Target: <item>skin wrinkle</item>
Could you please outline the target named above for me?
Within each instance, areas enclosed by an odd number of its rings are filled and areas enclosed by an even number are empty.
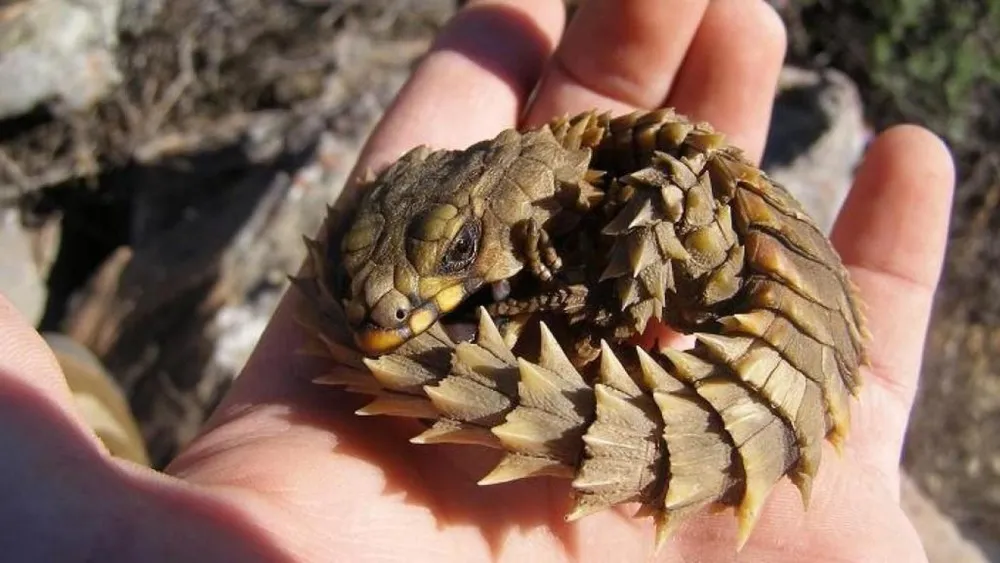
[[[902,447],[902,437],[905,431],[905,418],[908,413],[905,406],[898,403],[894,396],[872,386],[863,393],[857,405],[852,408],[852,422],[855,428],[862,427],[870,429],[861,437],[857,432],[845,442],[845,456],[868,472],[878,469],[875,475],[881,477],[885,484],[885,488],[898,503],[899,487],[899,458]]]

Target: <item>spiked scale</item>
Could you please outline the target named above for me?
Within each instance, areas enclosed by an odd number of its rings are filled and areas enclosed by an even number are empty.
[[[851,395],[857,394],[869,336],[854,287],[831,244],[794,199],[706,124],[692,122],[668,109],[615,117],[589,112],[525,132],[507,131],[462,151],[413,150],[366,184],[363,198],[350,223],[332,214],[317,241],[307,240],[309,260],[295,284],[308,300],[300,319],[314,338],[305,352],[332,358],[331,372],[316,380],[373,397],[357,414],[419,418],[429,424],[412,442],[473,444],[504,450],[504,458],[480,483],[484,485],[543,475],[570,479],[575,496],[570,521],[621,503],[639,503],[638,515],[654,519],[659,546],[686,517],[713,505],[733,507],[739,522],[738,547],[748,539],[771,488],[787,475],[808,502],[825,438],[839,448],[848,432]],[[693,349],[647,351],[626,343],[656,319],[697,337]],[[495,303],[474,309],[462,305],[489,283]],[[355,342],[396,343],[377,354],[361,352]]]

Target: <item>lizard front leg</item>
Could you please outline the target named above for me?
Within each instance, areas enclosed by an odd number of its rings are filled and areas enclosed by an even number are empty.
[[[536,219],[532,218],[522,222],[518,226],[523,258],[532,274],[544,282],[552,281],[554,273],[559,271],[562,267],[562,261],[552,242],[549,235]]]
[[[591,314],[588,304],[589,289],[583,284],[559,284],[553,289],[524,299],[510,298],[486,306],[487,312],[494,318],[507,319],[501,329],[501,334],[509,346],[513,347],[529,320],[536,314],[555,314],[565,318],[564,326],[569,328],[588,319]],[[587,365],[598,357],[600,350],[598,337],[586,330],[580,331],[571,329],[565,336],[570,340],[569,345],[574,352],[571,360],[576,367]]]

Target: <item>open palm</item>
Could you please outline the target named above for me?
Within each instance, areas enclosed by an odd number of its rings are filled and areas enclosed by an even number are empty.
[[[613,509],[567,525],[562,518],[569,501],[566,482],[544,478],[482,488],[474,484],[494,460],[493,453],[452,446],[415,446],[406,441],[419,431],[404,421],[354,417],[358,399],[308,382],[331,367],[294,354],[305,338],[290,316],[299,298],[288,293],[248,365],[203,432],[162,475],[108,457],[74,412],[61,372],[41,340],[0,297],[0,476],[5,495],[0,507],[0,551],[19,560],[127,560],[448,561],[632,561],[649,560],[653,543],[652,524]],[[515,125],[539,125],[554,116],[595,108],[619,113],[664,105],[711,123],[755,159],[762,151],[785,46],[783,24],[763,0],[590,0],[564,32],[564,4],[557,0],[473,0],[450,24],[408,82],[366,146],[358,168],[378,167],[417,144],[457,149]],[[739,561],[925,561],[917,536],[898,505],[900,448],[913,398],[930,307],[942,260],[954,175],[947,149],[926,130],[903,125],[881,135],[870,148],[834,233],[834,240],[866,302],[874,340],[873,361],[854,411],[852,434],[842,457],[827,451],[807,512],[791,484],[777,486]],[[664,561],[735,561],[736,520],[725,512],[697,517],[683,525],[657,557]]]

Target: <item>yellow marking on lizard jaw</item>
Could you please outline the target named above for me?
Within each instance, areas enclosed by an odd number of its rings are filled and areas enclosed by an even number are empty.
[[[409,328],[405,326],[397,329],[371,329],[359,331],[355,337],[355,341],[359,348],[367,353],[376,355],[388,352],[398,347],[413,336]]]
[[[412,310],[404,325],[390,329],[370,327],[358,331],[355,338],[356,344],[365,352],[371,354],[381,354],[390,352],[401,345],[414,336],[427,330],[443,315],[457,308],[467,296],[468,292],[463,284],[457,284],[440,291],[420,307]]]
[[[424,300],[430,300],[434,298],[434,296],[450,287],[448,284],[454,284],[454,281],[445,278],[437,277],[422,277],[419,282],[419,297]]]
[[[438,311],[432,310],[429,308],[424,308],[414,311],[410,316],[407,323],[412,333],[417,334],[421,333],[427,329],[436,321],[439,316]]]
[[[458,307],[467,296],[465,287],[461,284],[456,284],[437,293],[432,299],[438,309],[442,314],[453,310]]]

